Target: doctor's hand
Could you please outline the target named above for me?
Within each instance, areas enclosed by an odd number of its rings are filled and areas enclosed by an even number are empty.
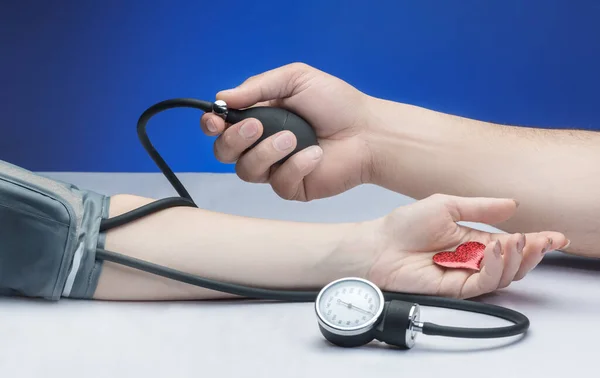
[[[507,287],[510,283],[521,279],[541,261],[545,252],[566,246],[568,241],[563,234],[549,231],[521,234],[488,233],[461,225],[456,222],[474,222],[492,225],[506,220],[513,215],[517,207],[516,201],[509,199],[455,197],[437,194],[397,209],[389,215],[368,224],[372,229],[366,232],[375,246],[370,266],[365,269],[365,277],[385,290],[460,298],[474,297]],[[486,245],[480,271],[439,267],[431,258],[438,251],[453,251],[458,245],[469,241],[476,241]]]
[[[294,63],[252,77],[236,88],[218,93],[217,99],[224,100],[231,108],[244,108],[256,106],[273,106],[286,108],[304,118],[315,129],[319,142],[319,147],[313,146],[297,153],[280,166],[273,165],[296,148],[296,139],[290,131],[280,132],[266,139],[252,149],[246,151],[262,134],[262,125],[255,119],[243,121],[234,125],[226,125],[220,117],[209,113],[202,115],[200,128],[209,136],[218,136],[214,145],[214,152],[217,159],[225,163],[236,163],[236,174],[244,181],[256,183],[269,183],[277,194],[284,199],[306,201],[336,195],[365,182],[370,170],[370,153],[366,139],[367,119],[369,112],[366,104],[368,96],[341,80],[304,64]]]

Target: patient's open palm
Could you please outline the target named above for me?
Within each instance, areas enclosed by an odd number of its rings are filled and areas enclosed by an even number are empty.
[[[541,261],[543,254],[550,250],[563,247],[567,242],[563,234],[549,231],[525,234],[488,233],[462,225],[456,222],[475,222],[493,225],[506,220],[516,212],[517,204],[511,199],[469,198],[440,195],[435,195],[428,198],[400,208],[381,220],[381,232],[377,255],[370,270],[369,279],[376,283],[386,290],[465,298],[478,296],[507,286],[513,281],[520,280]],[[476,241],[486,245],[481,270],[445,268],[435,264],[432,259],[433,255],[440,251],[452,251],[459,245],[468,241]]]

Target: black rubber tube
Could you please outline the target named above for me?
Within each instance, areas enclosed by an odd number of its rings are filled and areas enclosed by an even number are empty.
[[[423,324],[423,334],[460,338],[496,338],[514,336],[526,332],[530,325],[529,319],[519,312],[498,306],[471,301],[423,295],[418,295],[384,291],[385,300],[399,300],[423,305],[478,313],[504,319],[515,324],[509,326],[490,328],[468,328],[444,326],[429,322]],[[146,125],[152,116],[167,109],[185,107],[198,109],[207,112],[212,110],[212,102],[184,98],[164,101],[153,105],[140,116],[137,127],[138,136],[143,146],[171,184],[181,197],[162,199],[121,215],[101,222],[101,232],[120,226],[165,209],[178,206],[197,207],[188,192],[151,143],[146,132]],[[315,301],[319,291],[303,291],[275,290],[245,286],[208,279],[103,249],[97,249],[96,254],[97,259],[109,261],[167,278],[216,291],[220,291],[247,298],[293,302],[310,302]]]
[[[252,287],[222,282],[205,278],[145,261],[102,249],[96,250],[96,257],[105,261],[110,261],[136,269],[181,282],[201,287],[215,291],[223,292],[251,299],[256,299],[280,301],[291,302],[307,302],[314,301],[318,294],[313,291],[295,291],[275,290]]]
[[[146,216],[173,207],[197,207],[192,200],[181,197],[171,197],[154,201],[148,204],[115,217],[108,219],[102,219],[100,227],[100,232],[104,232],[113,228],[118,227]]]
[[[468,328],[443,326],[432,323],[423,323],[423,334],[460,338],[496,338],[513,336],[524,333],[529,327],[530,323],[527,317],[515,311],[494,305],[450,298],[389,292],[383,291],[385,300],[398,300],[415,303],[425,306],[444,308],[478,313],[504,319],[515,324],[509,326],[492,328]],[[203,278],[198,276],[106,250],[99,248],[96,252],[96,257],[101,260],[113,262],[163,277],[215,291],[223,292],[251,299],[271,300],[289,302],[311,302],[317,299],[318,291],[273,290],[229,283]]]
[[[138,137],[142,145],[158,167],[180,196],[193,202],[193,199],[175,174],[154,147],[148,137],[146,129],[148,121],[155,115],[166,110],[176,108],[192,108],[207,112],[212,111],[213,103],[206,101],[189,98],[177,98],[163,101],[156,104],[147,109],[138,119],[137,128]]]

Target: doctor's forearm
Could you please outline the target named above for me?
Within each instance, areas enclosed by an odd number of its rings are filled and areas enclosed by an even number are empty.
[[[352,275],[363,275],[365,267],[361,248],[348,248],[356,245],[357,232],[361,226],[357,224],[313,224],[255,219],[222,214],[194,208],[172,208],[107,232],[105,249],[208,278],[245,285],[273,288],[298,289],[316,289],[337,278]],[[182,283],[105,261],[94,298],[113,300],[172,300],[225,298],[234,296]],[[117,196],[111,198],[110,213],[112,217],[143,205],[153,200],[132,196]]]
[[[508,197],[518,200],[521,205],[515,217],[497,227],[509,232],[525,232],[547,229],[563,232],[572,242],[567,252],[583,255],[600,257],[600,198],[597,193],[600,186],[600,133],[574,130],[546,130],[496,125],[444,114],[417,107],[373,99],[373,123],[370,141],[373,167],[372,182],[387,188],[420,199],[437,192],[462,196]]]

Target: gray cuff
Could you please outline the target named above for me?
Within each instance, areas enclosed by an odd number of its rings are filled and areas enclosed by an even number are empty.
[[[108,215],[109,200],[107,196],[87,190],[80,189],[73,185],[46,178],[0,160],[0,294],[45,298],[51,300],[58,300],[62,297],[91,298],[95,291],[102,265],[96,261],[96,248],[104,246],[104,236],[99,233],[100,221]]]
[[[82,194],[84,210],[80,227],[79,240],[79,247],[74,253],[72,266],[67,277],[62,296],[67,297],[85,299],[90,299],[94,295],[102,268],[102,260],[96,260],[96,249],[100,248],[104,249],[106,236],[105,234],[99,232],[100,224],[102,219],[108,218],[108,214],[110,202],[110,198],[90,191],[84,191]]]

